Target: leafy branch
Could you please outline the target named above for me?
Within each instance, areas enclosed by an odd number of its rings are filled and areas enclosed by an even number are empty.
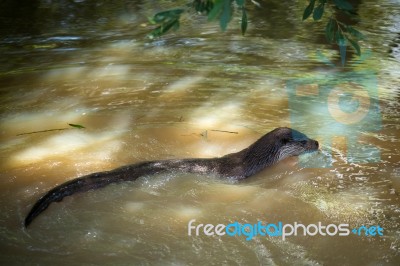
[[[164,34],[170,30],[172,29],[175,30],[179,29],[180,24],[179,20],[181,15],[185,10],[183,9],[171,9],[173,10],[169,10],[161,12],[160,12],[154,15],[153,18],[149,19],[150,23],[155,24],[159,24],[159,26],[154,29],[149,35],[151,38],[158,37]]]
[[[177,30],[179,27],[179,20],[182,13],[194,8],[197,13],[208,16],[208,21],[213,21],[218,20],[222,31],[226,30],[229,23],[231,21],[235,6],[240,9],[242,13],[241,26],[241,31],[244,36],[247,29],[248,21],[245,6],[245,0],[195,0],[185,9],[173,9],[157,13],[150,19],[150,23],[159,25],[155,29],[150,32],[149,37],[152,38],[159,37],[171,30]]]
[[[339,47],[342,58],[344,58],[345,49],[341,49],[347,46],[347,42],[349,42],[359,56],[361,55],[361,50],[358,41],[363,39],[364,37],[362,33],[352,27],[341,22],[337,20],[331,15],[325,28],[325,32],[326,38],[329,43],[336,43]],[[347,14],[353,15],[357,15],[353,7],[350,3],[345,0],[337,0],[329,1],[330,3],[326,0],[318,0],[318,4],[316,7],[316,0],[310,0],[309,4],[305,9],[303,13],[303,20],[305,20],[312,15],[314,21],[320,20],[325,11],[325,7],[334,8]]]
[[[194,0],[185,8],[173,9],[157,13],[150,19],[150,23],[158,26],[150,32],[149,37],[154,38],[162,36],[171,30],[175,30],[179,29],[181,16],[183,13],[193,9],[199,14],[207,16],[208,21],[218,21],[222,31],[226,30],[229,23],[236,8],[241,11],[241,32],[243,36],[246,33],[248,22],[247,12],[245,6],[247,0]],[[326,37],[329,43],[336,43],[339,47],[342,58],[344,58],[345,48],[349,42],[359,56],[361,55],[361,50],[358,42],[364,38],[362,33],[350,26],[337,20],[333,16],[334,12],[342,12],[349,15],[357,15],[352,5],[346,0],[310,0],[303,13],[303,20],[308,19],[311,15],[314,21],[320,21],[328,8],[331,14],[325,29]],[[253,4],[258,5],[254,0],[250,0]]]

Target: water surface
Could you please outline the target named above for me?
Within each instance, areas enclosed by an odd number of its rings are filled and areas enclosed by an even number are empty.
[[[224,34],[219,31],[218,26],[198,18],[187,18],[179,31],[155,40],[144,38],[150,29],[145,17],[168,6],[151,2],[109,1],[62,1],[57,5],[51,1],[39,1],[34,12],[26,7],[23,12],[9,3],[9,12],[2,11],[3,28],[0,41],[1,143],[0,229],[1,249],[0,261],[6,264],[68,265],[73,263],[117,265],[234,264],[293,265],[398,265],[400,261],[400,209],[399,118],[400,78],[398,58],[389,55],[388,50],[400,29],[400,7],[396,1],[382,1],[381,6],[373,6],[374,1],[358,1],[357,7],[362,20],[354,23],[368,38],[362,42],[363,57],[359,58],[349,51],[347,64],[342,68],[336,47],[326,44],[322,24],[299,21],[304,7],[300,4],[275,1],[261,9],[251,8],[248,36],[242,37],[235,19]],[[60,203],[55,203],[34,221],[28,231],[22,227],[23,220],[35,201],[55,185],[85,174],[111,169],[127,164],[149,160],[220,156],[243,149],[267,132],[279,126],[295,127],[323,143],[321,151],[298,160],[291,158],[241,183],[230,183],[207,176],[174,173],[142,178],[134,183],[111,185],[103,189],[66,198]],[[259,237],[247,242],[244,237],[212,236],[187,236],[187,225],[192,218],[198,223],[227,224],[235,221],[253,224],[259,221],[276,223],[331,224],[348,223],[351,227],[379,225],[384,228],[384,236],[294,236],[283,240],[278,237]],[[303,88],[305,93],[332,86],[355,92],[362,100],[368,100],[362,93],[364,84],[354,77],[361,73],[378,94],[371,98],[379,102],[379,118],[373,128],[357,127],[352,132],[331,127],[332,117],[323,112],[327,99],[317,97],[306,103],[300,98],[290,97],[290,84],[307,81]],[[348,152],[357,147],[367,147],[358,151],[366,161],[353,163]],[[327,167],[310,168],[303,163],[311,161]],[[70,128],[67,123],[85,125],[85,129]],[[50,129],[64,129],[32,134],[22,134]],[[348,141],[347,136],[355,136],[357,142]],[[298,112],[292,106],[302,106]]]

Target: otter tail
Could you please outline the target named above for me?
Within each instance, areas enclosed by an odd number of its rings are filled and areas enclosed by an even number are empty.
[[[157,162],[147,162],[139,164],[125,166],[109,171],[95,173],[74,179],[59,185],[52,189],[35,203],[25,220],[24,224],[27,228],[35,218],[41,213],[48,208],[49,205],[53,202],[60,202],[65,197],[73,194],[101,188],[113,183],[118,183],[124,181],[131,181],[135,180],[141,176],[155,174],[168,170],[169,161],[161,161]]]

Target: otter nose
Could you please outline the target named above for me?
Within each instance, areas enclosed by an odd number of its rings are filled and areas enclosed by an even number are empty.
[[[315,144],[318,149],[319,147],[319,145],[318,141],[315,141]]]

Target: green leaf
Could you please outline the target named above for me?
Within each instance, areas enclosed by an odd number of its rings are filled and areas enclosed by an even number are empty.
[[[315,0],[310,0],[310,1],[309,5],[305,8],[303,15],[303,20],[307,19],[311,14],[312,13],[314,8]]]
[[[358,40],[360,40],[364,39],[364,35],[362,33],[350,26],[346,26],[346,29],[348,33],[352,35],[352,36]]]
[[[314,21],[320,20],[323,14],[324,10],[324,4],[322,3],[320,4],[314,9],[313,16]]]
[[[247,29],[247,26],[248,24],[246,11],[243,7],[242,9],[242,16],[241,27],[242,35],[244,36]]]
[[[325,31],[326,37],[329,43],[332,43],[334,41],[335,31],[337,27],[337,24],[336,24],[334,19],[330,18],[326,26]]]
[[[352,11],[353,10],[353,6],[348,2],[345,0],[334,0],[335,5],[340,9],[348,11]]]
[[[352,47],[356,50],[357,55],[360,56],[361,54],[361,50],[359,44],[358,45],[357,41],[355,41],[349,38],[346,39],[351,43]]]
[[[179,20],[181,15],[184,11],[184,9],[171,9],[173,10],[169,10],[157,13],[150,21],[155,24],[159,24],[159,26],[149,33],[151,34],[147,35],[151,38],[159,37],[169,31],[171,28],[175,30],[179,28]]]
[[[176,19],[172,19],[165,23],[163,23],[158,27],[152,31],[149,35],[150,38],[153,38],[158,37],[164,34],[170,30],[172,28],[177,29],[175,28],[179,28],[179,20],[178,18]]]
[[[344,66],[346,59],[346,47],[347,45],[346,40],[344,36],[340,30],[339,29],[336,33],[336,43],[338,44],[341,58],[342,66]]]
[[[207,12],[207,14],[211,11],[214,6],[214,2],[212,0],[208,0],[206,3],[205,7]]]
[[[231,0],[223,0],[224,3],[222,13],[220,19],[220,26],[223,32],[224,31],[225,31],[229,22],[230,22],[232,15],[232,13]]]
[[[193,5],[196,11],[203,14],[203,13],[208,14],[211,9],[212,9],[213,5],[213,1],[211,0],[194,0],[193,3]]]
[[[216,0],[212,9],[208,14],[208,21],[212,21],[213,20],[221,13],[224,1],[225,0]]]
[[[174,9],[165,11],[155,14],[154,16],[151,20],[152,22],[157,23],[161,23],[167,20],[177,18],[183,13],[184,9]]]
[[[84,129],[85,127],[81,125],[77,124],[73,124],[69,123],[68,125],[72,127],[79,128],[80,129]]]
[[[336,43],[340,46],[345,46],[346,44],[346,40],[344,36],[340,30],[339,29],[336,33]]]

